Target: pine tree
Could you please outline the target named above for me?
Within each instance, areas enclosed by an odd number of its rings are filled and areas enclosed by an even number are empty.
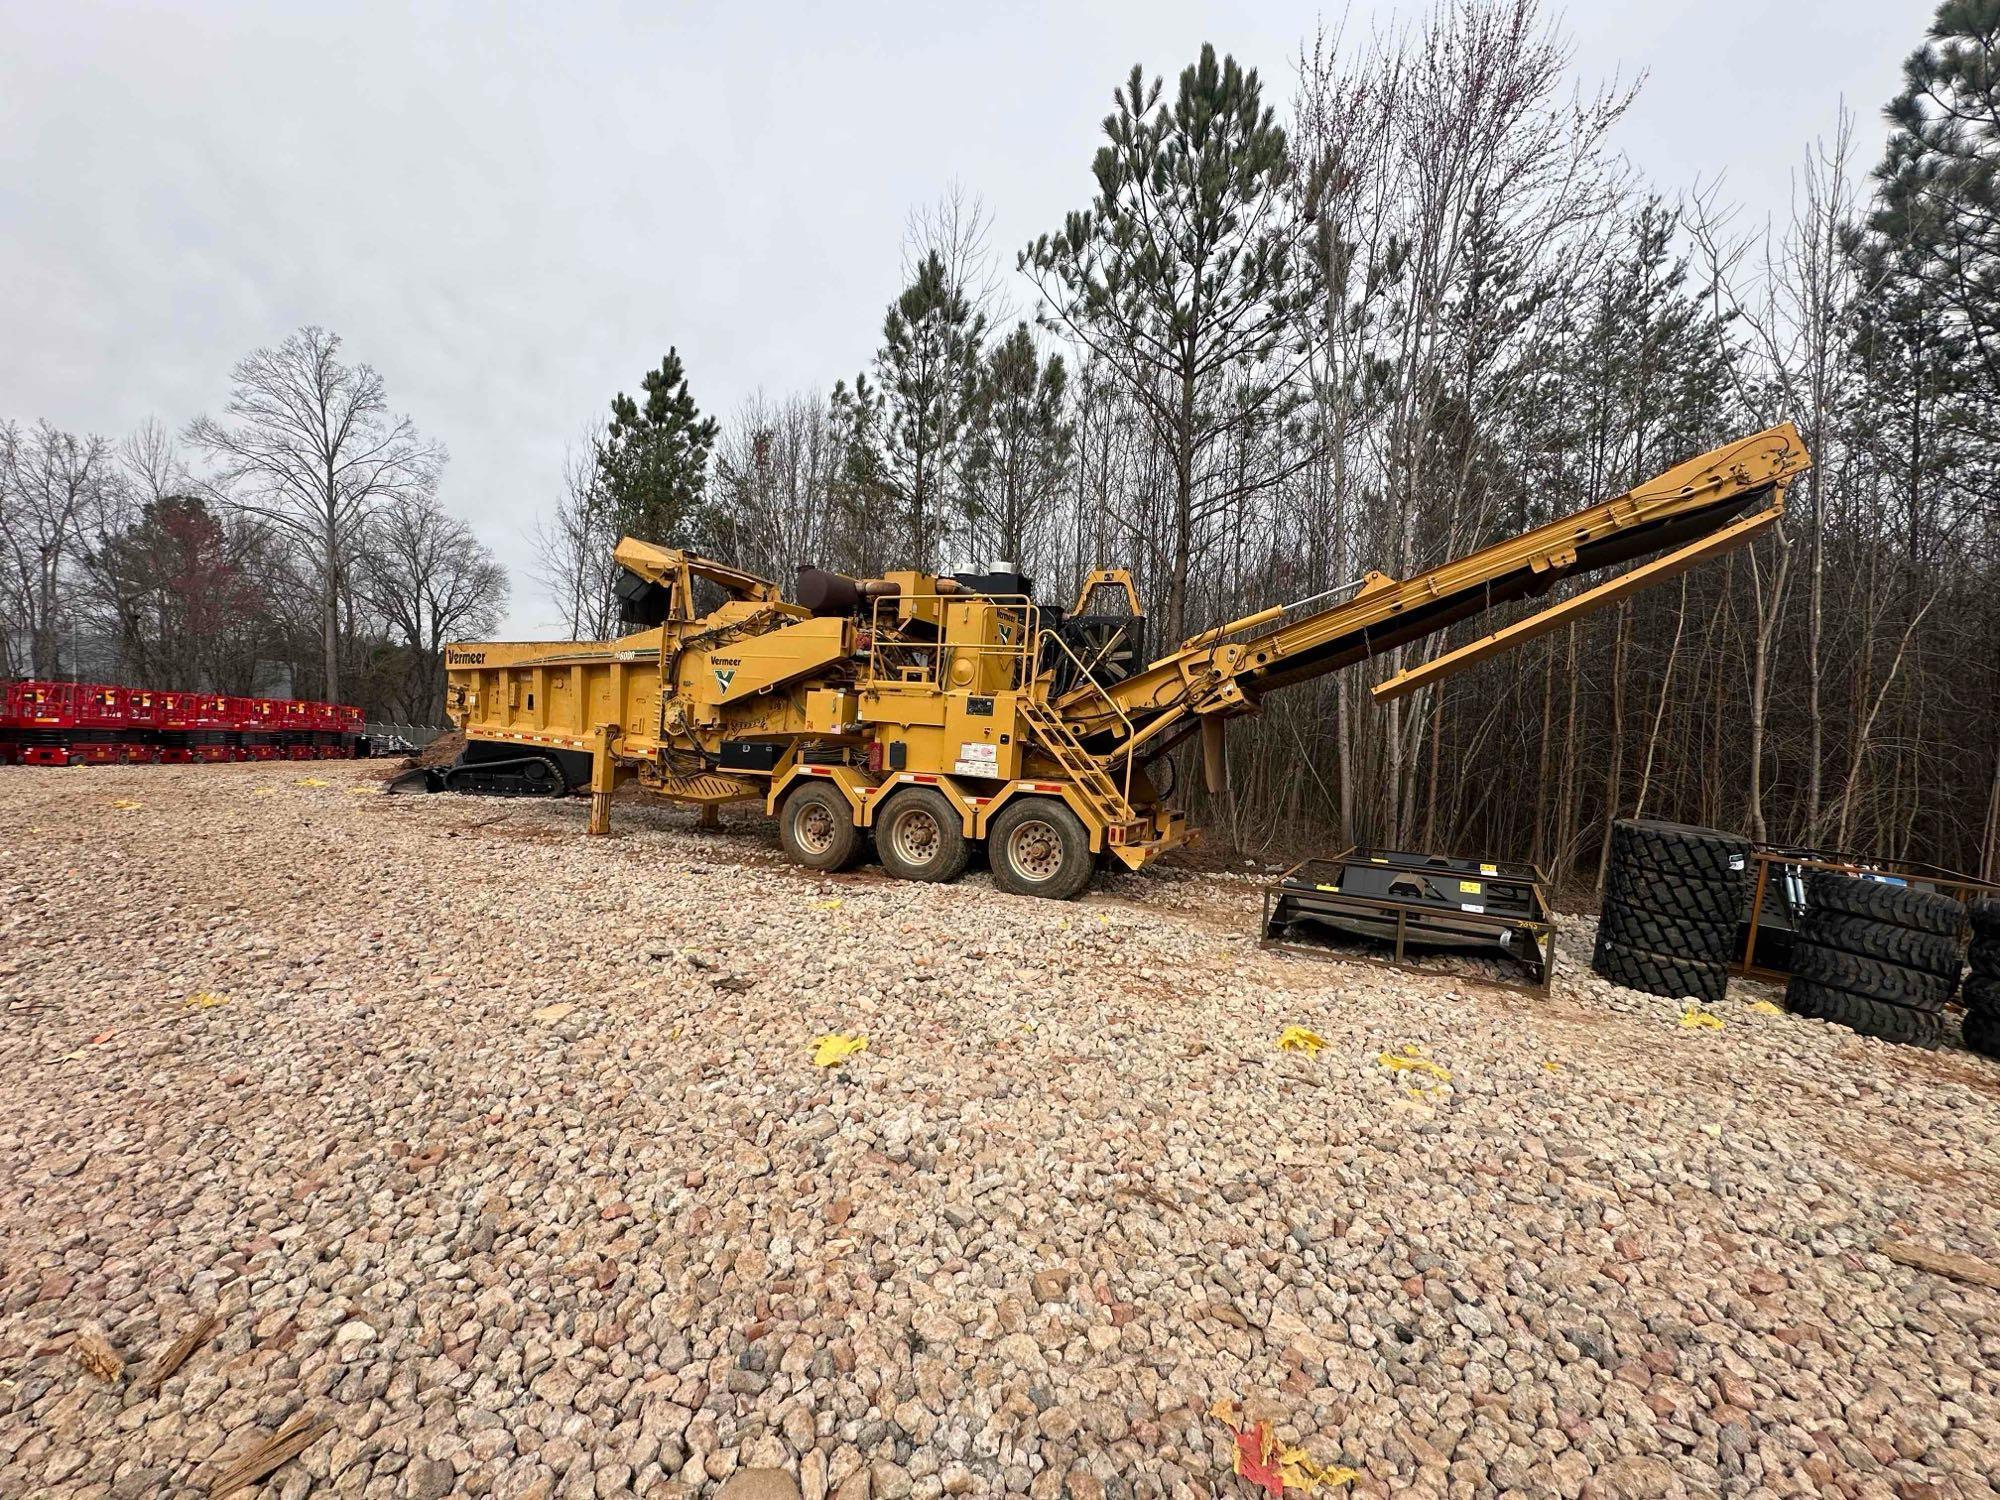
[[[882,429],[885,421],[883,397],[863,373],[851,385],[837,381],[829,403],[837,450],[830,495],[835,544],[824,565],[864,576],[874,576],[900,561],[893,556],[882,518],[894,500],[894,491],[884,470]]]
[[[1068,468],[1075,430],[1066,417],[1067,374],[1062,357],[1055,353],[1042,362],[1029,326],[1024,321],[992,348],[980,370],[973,402],[966,482],[967,520],[975,538],[991,544],[991,556],[1022,562],[1028,557],[1030,533],[1059,492]]]
[[[1163,84],[1135,66],[1103,127],[1108,142],[1095,156],[1096,200],[1021,252],[1020,265],[1037,279],[1055,321],[1118,373],[1141,403],[1174,468],[1166,628],[1172,636],[1184,629],[1194,537],[1201,523],[1289,471],[1242,473],[1227,458],[1257,436],[1243,424],[1281,423],[1303,400],[1297,380],[1303,357],[1293,346],[1308,259],[1299,252],[1306,225],[1296,210],[1286,136],[1262,98],[1259,76],[1205,44],[1197,63],[1182,72],[1174,102],[1162,103]]]
[[[658,543],[682,544],[700,521],[706,489],[708,457],[719,430],[715,420],[703,418],[691,394],[680,356],[671,347],[657,370],[647,372],[641,383],[643,406],[621,391],[613,398],[611,420],[597,446],[596,458],[602,491],[619,533]]]
[[[1967,329],[1989,385],[2000,392],[2000,0],[1945,0],[1936,13],[1924,45],[1905,61],[1905,89],[1887,108],[1893,129],[1885,159],[1878,170],[1879,202],[1871,226],[1883,240],[1914,252],[1905,260],[1907,273],[1921,283],[1944,314]]]
[[[918,259],[913,279],[888,310],[884,325],[884,341],[875,361],[882,403],[880,472],[898,508],[907,566],[928,569],[940,564],[951,480],[962,464],[968,415],[977,380],[986,323],[940,253],[932,248]]]

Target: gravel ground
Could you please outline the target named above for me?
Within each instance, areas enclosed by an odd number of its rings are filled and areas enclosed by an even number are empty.
[[[699,834],[686,814],[621,803],[614,840],[583,838],[584,806],[378,795],[366,767],[258,766],[0,771],[0,1016],[0,1496],[193,1495],[248,1444],[304,1409],[332,1427],[258,1489],[265,1496],[694,1497],[752,1466],[790,1469],[808,1499],[1024,1493],[1039,1500],[1242,1494],[1212,1402],[1232,1396],[1373,1496],[1988,1495],[2000,1462],[2000,1292],[1895,1264],[1874,1248],[1885,1234],[1999,1261],[2000,1068],[1963,1053],[1910,1051],[1760,1008],[1739,985],[1711,1030],[1682,1027],[1679,1004],[1610,988],[1584,972],[1585,922],[1551,999],[1255,950],[1248,879],[1168,873],[1116,879],[1069,905],[998,896],[982,875],[943,889],[787,870],[762,824]],[[149,1361],[212,1310],[220,1326],[155,1393]],[[829,1071],[810,1061],[821,1032],[865,1034],[868,1049]],[[1287,1024],[1326,1039],[1316,1056],[1275,1047]],[[125,1371],[108,1383],[84,1368],[100,1337]],[[1382,1064],[1411,1046],[1451,1077]]]

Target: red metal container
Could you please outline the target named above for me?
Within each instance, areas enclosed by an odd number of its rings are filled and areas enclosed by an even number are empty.
[[[306,760],[314,757],[313,731],[315,705],[305,700],[280,700],[284,755],[291,760]]]
[[[155,730],[157,742],[157,758],[160,763],[181,764],[192,762],[195,758],[193,735],[196,731],[202,695],[188,692],[166,691],[157,695]]]
[[[242,759],[269,760],[285,758],[284,727],[281,700],[233,697],[228,700],[231,716],[235,723]]]
[[[70,764],[70,741],[77,727],[78,684],[29,679],[15,683],[9,693],[10,718],[15,721],[22,764],[54,766]]]
[[[125,733],[120,745],[123,761],[134,764],[152,764],[159,762],[161,747],[158,727],[164,694],[148,689],[123,689]]]
[[[130,712],[129,695],[126,689],[112,684],[77,684],[75,723],[70,742],[70,763],[111,764],[124,761]]]

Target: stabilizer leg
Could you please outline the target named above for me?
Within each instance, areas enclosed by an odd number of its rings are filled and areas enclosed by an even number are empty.
[[[610,831],[610,802],[615,783],[615,766],[612,755],[612,744],[619,731],[617,725],[603,724],[594,730],[590,784],[590,814],[587,832],[592,835],[608,835]]]

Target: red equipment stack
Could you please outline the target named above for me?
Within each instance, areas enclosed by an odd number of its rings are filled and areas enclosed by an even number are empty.
[[[0,700],[0,764],[59,766],[82,764],[219,762],[241,760],[352,758],[364,754],[362,711],[350,705],[136,689],[115,685],[26,679],[9,684]]]

